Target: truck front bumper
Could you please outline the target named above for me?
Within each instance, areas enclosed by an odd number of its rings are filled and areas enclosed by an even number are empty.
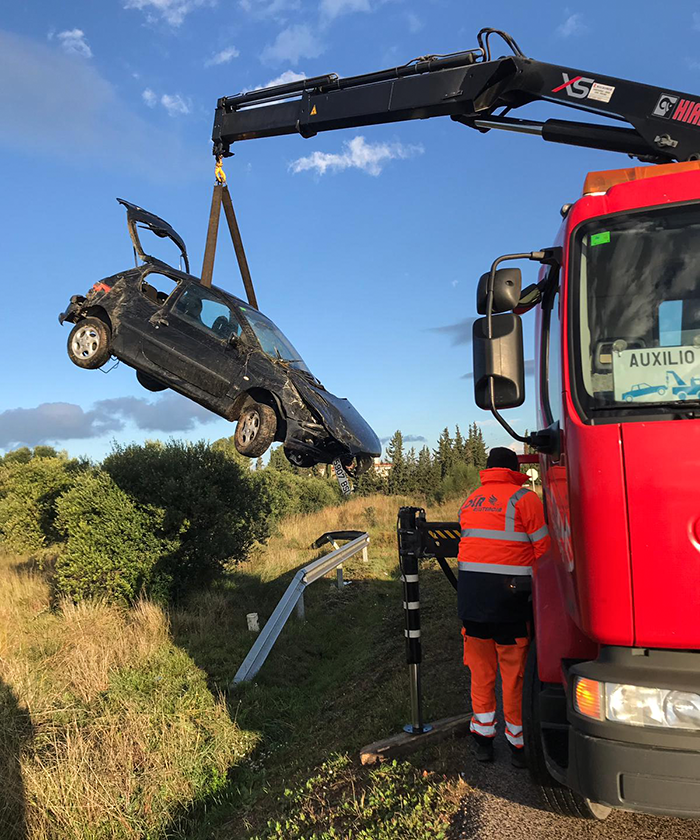
[[[672,750],[633,744],[591,736],[572,728],[569,738],[569,755],[568,782],[570,787],[592,801],[622,809],[660,815],[683,817],[700,817],[700,753]]]
[[[571,788],[592,801],[621,809],[660,815],[693,818],[700,817],[700,730],[645,725],[641,726],[606,719],[601,721],[581,714],[572,705],[575,678],[579,676],[602,682],[700,693],[700,653],[695,651],[640,649],[603,646],[597,660],[574,664],[568,672],[569,761],[565,780]]]

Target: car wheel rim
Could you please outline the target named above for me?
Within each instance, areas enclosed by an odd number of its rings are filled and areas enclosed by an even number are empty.
[[[72,348],[75,356],[84,359],[92,358],[96,354],[100,347],[100,336],[96,329],[92,327],[86,327],[79,330],[74,337],[72,344]]]
[[[241,439],[244,444],[250,444],[256,437],[258,433],[260,425],[260,419],[257,412],[253,412],[245,416],[241,430]]]

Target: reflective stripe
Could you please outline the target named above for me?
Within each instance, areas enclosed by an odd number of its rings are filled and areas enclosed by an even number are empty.
[[[417,583],[419,580],[419,576],[416,574],[410,574],[408,575],[402,575],[400,579],[402,582],[409,583]]]
[[[506,720],[506,730],[511,732],[512,735],[515,736],[522,734],[523,729],[522,725],[514,725]]]
[[[404,632],[406,637],[409,638],[419,638],[421,634],[421,630],[405,630]]]
[[[475,538],[511,542],[531,542],[530,538],[526,532],[505,532],[501,530],[469,528],[461,530],[461,538]]]
[[[480,723],[485,724],[490,724],[494,723],[495,719],[496,711],[494,710],[493,712],[481,713],[473,713],[473,719]]]
[[[505,734],[508,742],[514,746],[519,747],[524,747],[524,740],[522,735],[517,736],[513,736],[506,727]]]
[[[518,501],[531,491],[526,488],[522,488],[513,494],[509,500],[506,510],[505,519],[505,526],[504,530],[507,532],[515,532],[515,525],[516,505]]]
[[[470,725],[470,731],[486,737],[494,737],[496,734],[496,728],[494,724],[488,725],[482,724],[472,719]]]
[[[528,534],[529,540],[533,543],[543,538],[548,535],[548,526],[544,525],[536,531]]]
[[[420,608],[420,604],[419,601],[412,601],[408,602],[404,601],[403,604],[404,609],[412,610],[416,610]]]
[[[485,563],[462,561],[458,561],[458,570],[466,572],[479,572],[518,576],[532,576],[532,566],[521,566],[491,563]]]

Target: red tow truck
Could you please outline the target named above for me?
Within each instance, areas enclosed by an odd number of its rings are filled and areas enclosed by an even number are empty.
[[[550,807],[561,814],[602,819],[613,809],[700,818],[700,492],[698,488],[700,405],[697,392],[678,395],[666,384],[673,375],[688,383],[700,375],[700,97],[527,58],[509,35],[490,29],[480,32],[476,49],[446,56],[425,56],[398,68],[347,78],[329,75],[219,99],[214,126],[214,154],[225,157],[234,141],[295,133],[308,138],[322,131],[446,115],[484,134],[494,129],[540,135],[544,140],[626,153],[649,165],[587,175],[581,198],[562,209],[563,222],[552,247],[498,257],[479,283],[474,338],[474,384],[477,406],[490,411],[511,435],[538,451],[552,548],[536,569],[533,584],[534,635],[523,700],[526,745],[531,773]],[[538,431],[526,437],[513,430],[499,411],[523,404],[525,387],[522,315],[535,311]],[[619,123],[517,120],[508,113],[535,100],[561,105],[615,120]],[[537,283],[523,289],[520,270],[502,263],[530,259],[542,264]],[[491,40],[502,37],[511,54],[492,59]]]

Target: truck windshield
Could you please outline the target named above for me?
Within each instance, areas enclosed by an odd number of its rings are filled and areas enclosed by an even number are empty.
[[[700,205],[687,205],[603,218],[583,225],[576,234],[576,262],[573,275],[574,380],[579,404],[586,415],[601,411],[608,414],[641,405],[663,414],[687,402],[697,408],[700,389]]]
[[[284,362],[299,370],[310,373],[306,365],[291,343],[276,326],[273,322],[256,310],[240,306],[261,346],[264,353],[273,359]]]

